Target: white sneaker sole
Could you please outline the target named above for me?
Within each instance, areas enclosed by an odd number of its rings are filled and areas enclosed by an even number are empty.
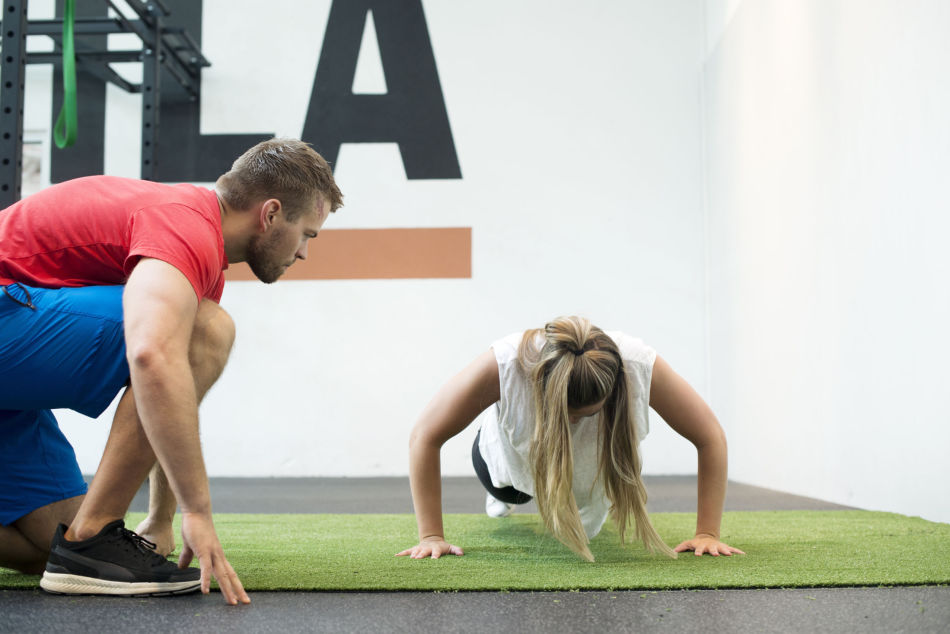
[[[200,580],[177,582],[123,582],[106,580],[62,573],[55,573],[46,571],[43,575],[39,585],[45,591],[56,594],[64,594],[132,596],[150,595],[154,596],[183,594],[197,591],[200,587]]]
[[[498,518],[502,518],[510,516],[514,509],[514,506],[503,502],[492,497],[488,494],[485,507],[486,513],[489,517]]]

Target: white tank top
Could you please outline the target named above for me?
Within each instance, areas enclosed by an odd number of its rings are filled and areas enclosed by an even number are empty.
[[[517,351],[524,333],[514,333],[491,344],[499,368],[500,400],[480,414],[481,427],[479,449],[486,463],[493,486],[501,488],[511,486],[534,497],[535,491],[529,455],[535,420],[534,399],[529,377],[523,371],[517,359]],[[598,426],[600,414],[583,418],[572,426],[572,437],[574,468],[573,490],[587,538],[592,538],[599,533],[608,516],[610,504],[598,472],[599,453]],[[641,341],[618,331],[605,332],[618,346],[628,379],[638,438],[641,442],[649,430],[649,403],[650,387],[656,352]]]

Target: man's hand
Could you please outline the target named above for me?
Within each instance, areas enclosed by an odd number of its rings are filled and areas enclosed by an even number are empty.
[[[687,551],[694,551],[695,555],[700,556],[706,554],[717,556],[721,555],[730,556],[733,554],[746,554],[742,551],[732,547],[722,542],[715,536],[707,534],[697,534],[693,539],[682,542],[673,549],[676,553]]]
[[[182,528],[183,548],[178,564],[180,568],[187,567],[194,557],[198,557],[201,573],[201,591],[207,595],[210,590],[210,579],[214,576],[225,599],[231,605],[235,605],[239,602],[247,604],[250,600],[233,568],[225,557],[213,525],[210,515],[196,513],[182,512]]]
[[[418,545],[400,552],[395,556],[409,556],[413,559],[417,559],[430,558],[437,559],[444,554],[449,554],[460,556],[464,554],[463,550],[459,547],[446,542],[442,536],[432,536],[422,539]]]
[[[175,547],[175,542],[174,531],[171,522],[161,521],[154,519],[150,516],[141,522],[135,530],[136,533],[156,545],[155,552],[166,557],[174,551]]]
[[[199,305],[195,290],[183,273],[170,264],[156,259],[142,258],[130,274],[123,296],[125,334],[131,381],[140,422],[157,459],[182,510],[182,528],[183,548],[178,565],[185,568],[197,555],[200,565],[202,591],[208,594],[212,575],[216,578],[222,593],[229,604],[250,601],[233,569],[225,557],[212,523],[210,493],[200,445],[196,383],[189,359],[189,353],[194,323]]]

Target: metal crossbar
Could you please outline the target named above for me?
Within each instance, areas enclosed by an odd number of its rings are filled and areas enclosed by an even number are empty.
[[[114,0],[102,0],[104,9],[113,11],[113,16],[75,18],[76,67],[127,92],[142,94],[142,178],[149,179],[155,174],[155,153],[161,91],[160,72],[166,69],[192,100],[198,99],[201,68],[211,66],[189,33],[180,28],[166,28],[162,22],[170,12],[161,0],[122,0],[136,17],[126,17]],[[28,0],[0,0],[2,11],[0,15],[0,149],[0,210],[19,200],[21,193],[25,65],[30,64],[59,63],[62,59],[61,51],[63,27],[63,19],[27,20]],[[109,50],[101,45],[101,36],[110,34],[135,34],[141,42],[141,49]],[[142,82],[132,82],[119,75],[109,64],[140,61],[143,66]],[[50,37],[55,45],[55,52],[26,52],[26,35]],[[83,40],[84,36],[97,36],[98,40],[94,45]]]

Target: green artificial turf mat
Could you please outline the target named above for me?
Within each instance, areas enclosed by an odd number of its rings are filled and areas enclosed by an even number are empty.
[[[520,514],[500,520],[480,515],[446,515],[445,524],[448,538],[467,552],[463,557],[445,556],[438,560],[413,560],[393,554],[415,544],[416,527],[413,515],[291,515],[217,514],[216,526],[227,555],[248,590],[479,590],[684,589],[950,584],[950,525],[889,513],[859,511],[727,512],[722,539],[748,554],[719,558],[682,553],[677,560],[647,553],[639,543],[622,547],[611,523],[590,543],[596,562],[584,562],[543,531],[539,516]],[[696,515],[683,513],[659,513],[651,515],[658,532],[672,547],[692,534]],[[0,570],[0,589],[35,587],[39,578]],[[131,513],[126,523],[133,527],[143,516]]]

